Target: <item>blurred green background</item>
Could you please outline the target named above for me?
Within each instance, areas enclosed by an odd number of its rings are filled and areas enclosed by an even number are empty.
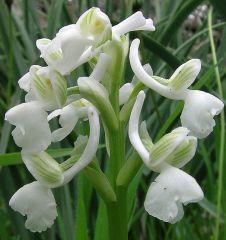
[[[208,32],[208,9],[213,5],[213,16],[212,27],[218,67],[224,96],[226,96],[226,0],[212,0],[208,1],[198,0],[129,0],[120,0],[116,1],[98,0],[22,0],[6,1],[0,0],[0,163],[1,167],[0,174],[0,240],[56,239],[69,240],[85,240],[89,239],[102,240],[107,240],[107,223],[105,207],[82,172],[68,185],[54,191],[58,205],[58,217],[51,229],[41,234],[31,233],[24,228],[24,217],[8,208],[8,201],[15,191],[28,182],[34,181],[32,177],[22,164],[18,147],[14,144],[11,134],[13,127],[4,121],[5,112],[11,107],[24,101],[24,93],[18,88],[18,79],[28,71],[30,66],[34,64],[45,65],[35,45],[36,40],[43,37],[52,38],[61,27],[75,22],[84,11],[93,6],[99,6],[109,17],[114,25],[136,11],[141,10],[145,16],[153,19],[157,31],[149,33],[142,32],[130,34],[130,40],[138,36],[141,40],[142,63],[150,62],[155,74],[168,78],[179,65],[192,58],[200,58],[202,62],[202,70],[192,88],[201,89],[219,97],[219,88],[217,82]],[[147,215],[143,207],[143,203],[148,186],[156,175],[142,168],[130,185],[128,197],[129,227],[129,240],[191,240],[216,239],[217,232],[220,240],[226,239],[226,170],[226,157],[224,140],[225,134],[220,116],[217,116],[214,132],[205,139],[199,141],[198,150],[193,160],[184,169],[197,179],[205,194],[205,199],[198,204],[191,204],[185,207],[185,216],[179,223],[172,225],[164,223]],[[147,119],[148,127],[154,140],[158,139],[164,134],[180,124],[179,116],[182,109],[182,103],[168,100],[149,90],[148,98],[143,113],[143,119]],[[82,129],[76,129],[66,140],[51,146],[51,154],[61,160],[69,153],[77,134]],[[89,76],[90,68],[86,65],[75,70],[68,79],[69,86],[75,85],[78,76]],[[105,166],[106,152],[103,148],[97,155],[103,170]],[[127,63],[125,82],[132,79],[132,71]]]

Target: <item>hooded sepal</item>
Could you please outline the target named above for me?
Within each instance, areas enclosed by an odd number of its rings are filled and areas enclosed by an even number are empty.
[[[59,163],[54,159],[47,153],[43,151],[37,154],[27,153],[23,153],[22,151],[22,157],[23,161],[28,169],[35,179],[45,186],[51,188],[56,187],[62,185],[64,179],[63,177],[62,170]]]

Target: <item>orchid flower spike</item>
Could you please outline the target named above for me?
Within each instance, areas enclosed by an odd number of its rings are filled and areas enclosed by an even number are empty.
[[[49,125],[47,119],[47,114],[42,108],[38,102],[34,101],[33,102],[23,103],[12,108],[6,112],[5,116],[5,120],[6,120],[17,127],[12,131],[12,135],[16,144],[21,147],[24,152],[34,152],[32,153],[43,151],[50,145],[51,141],[51,133]]]
[[[181,220],[184,214],[183,208],[183,204],[186,205],[189,203],[192,203],[200,201],[203,199],[203,192],[202,190],[194,178],[183,171],[177,168],[171,166],[162,170],[160,174],[153,182],[150,186],[147,193],[144,204],[145,210],[151,215],[163,221],[171,223],[175,223]]]
[[[33,232],[41,232],[46,230],[52,226],[57,215],[56,204],[51,188],[59,187],[69,182],[75,175],[92,161],[97,151],[99,142],[100,128],[98,114],[93,106],[88,108],[88,117],[90,125],[90,135],[86,146],[83,152],[77,160],[78,151],[76,151],[75,159],[73,159],[73,152],[70,161],[75,162],[72,166],[64,171],[64,170],[51,156],[44,152],[38,154],[22,153],[22,157],[28,169],[31,173],[38,181],[28,184],[19,189],[11,198],[9,204],[14,210],[20,212],[23,216],[27,214],[27,219],[25,223],[26,228]]]
[[[39,101],[43,108],[48,111],[63,107],[66,101],[67,97],[67,83],[61,74],[57,72],[50,67],[44,67],[33,65],[30,69],[28,73],[23,76],[18,82],[21,89],[23,89],[28,93],[25,98],[25,102],[35,101]]]
[[[160,139],[156,144],[153,144],[147,132],[143,125],[140,126],[142,127],[139,132],[139,119],[141,111],[142,106],[144,101],[145,95],[142,90],[138,95],[136,101],[132,110],[129,122],[129,135],[130,141],[133,146],[138,153],[145,164],[148,168],[159,173],[165,166],[172,165],[179,168],[183,167],[186,163],[192,159],[195,153],[197,145],[197,141],[196,137],[188,136],[189,131],[187,128],[181,127],[174,129],[171,133],[167,134]],[[146,134],[143,133],[146,132]]]

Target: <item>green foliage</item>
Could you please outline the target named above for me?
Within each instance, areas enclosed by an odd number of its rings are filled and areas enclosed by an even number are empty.
[[[178,0],[158,0],[104,1],[88,0],[84,1],[48,0],[25,0],[15,1],[9,9],[4,0],[0,0],[0,163],[0,221],[0,239],[13,240],[46,239],[50,240],[59,239],[67,240],[82,239],[108,240],[107,218],[105,206],[103,202],[93,189],[84,171],[67,186],[55,191],[58,204],[58,219],[53,228],[41,234],[34,234],[27,231],[24,227],[24,218],[10,209],[8,205],[9,199],[18,188],[27,183],[33,181],[32,177],[21,163],[19,150],[13,142],[11,135],[12,126],[4,121],[4,113],[11,107],[21,102],[24,96],[17,83],[18,79],[27,72],[32,64],[44,64],[39,57],[39,53],[35,46],[36,39],[43,37],[53,37],[59,28],[71,23],[90,7],[99,5],[109,16],[114,24],[128,16],[134,11],[140,10],[154,18],[157,31],[146,34],[138,33],[144,48],[142,55],[142,62],[149,62],[153,68],[155,75],[169,76],[177,66],[191,58],[200,58],[202,62],[202,70],[196,83],[192,85],[194,89],[203,89],[219,97],[219,95],[208,35],[207,12],[200,18],[195,15],[198,20],[190,24],[188,16],[205,4],[213,4],[214,9],[213,22],[217,62],[220,73],[220,77],[223,88],[223,95],[226,96],[226,70],[225,66],[226,56],[226,28],[225,21],[226,5],[224,0],[211,1],[193,0],[186,1]],[[141,239],[164,240],[191,240],[214,239],[216,217],[219,223],[219,239],[226,239],[226,188],[223,187],[220,200],[221,208],[217,208],[218,183],[220,151],[225,151],[225,147],[220,150],[221,128],[225,127],[219,124],[220,120],[218,116],[216,127],[213,132],[207,139],[200,141],[199,150],[196,154],[194,160],[189,163],[186,169],[201,185],[205,194],[205,199],[198,205],[188,206],[185,210],[185,215],[182,221],[174,225],[166,224],[147,215],[143,207],[145,194],[154,176],[141,168],[137,159],[136,177],[130,180],[127,209],[129,220],[129,240]],[[179,116],[182,109],[182,103],[169,101],[151,92],[144,108],[144,116],[147,121],[147,125],[155,142],[172,129],[179,125]],[[59,144],[53,144],[49,153],[61,161],[65,155],[70,154],[76,135],[82,130],[77,127],[68,139]],[[107,153],[103,152],[98,155],[98,159],[105,170]],[[226,154],[223,160],[223,170],[222,182],[226,183]],[[74,76],[84,75],[87,70],[87,65],[76,72]],[[126,81],[130,81],[131,69],[126,68]],[[125,112],[122,116],[125,121],[128,117]],[[75,82],[76,78],[68,80]],[[86,125],[82,126],[86,132]]]

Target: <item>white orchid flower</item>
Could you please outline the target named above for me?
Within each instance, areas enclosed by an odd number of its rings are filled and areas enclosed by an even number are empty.
[[[180,119],[181,117],[181,122],[183,126],[188,128],[191,130],[191,134],[199,138],[204,138],[208,136],[213,130],[213,128],[215,125],[215,120],[213,119],[215,115],[217,115],[222,111],[224,106],[223,102],[214,96],[208,93],[201,91],[195,90],[191,90],[186,92],[185,97],[185,103]]]
[[[98,148],[100,132],[100,127],[98,115],[94,107],[89,107],[88,112],[88,117],[90,125],[90,135],[86,146],[80,157],[71,167],[64,171],[57,162],[46,153],[42,152],[37,154],[31,154],[23,153],[22,157],[28,169],[38,181],[26,185],[19,189],[11,198],[9,204],[14,210],[20,212],[23,216],[27,214],[27,219],[25,223],[26,228],[33,232],[41,232],[46,230],[52,226],[57,215],[56,204],[51,188],[59,187],[69,182],[75,175],[92,161]],[[72,157],[73,159],[73,152]]]
[[[180,127],[165,135],[155,144],[153,145],[143,123],[139,134],[139,119],[145,96],[144,92],[142,90],[138,95],[136,101],[132,110],[129,122],[129,136],[131,143],[149,169],[161,173],[150,186],[144,204],[145,210],[151,215],[167,222],[174,223],[180,220],[183,216],[183,209],[182,204],[187,204],[187,203],[200,201],[203,197],[203,192],[193,177],[178,169],[178,168],[182,167],[194,157],[197,144],[197,139],[192,136],[186,136],[189,132],[188,128]]]
[[[48,115],[48,121],[49,121],[55,117],[60,116],[59,119],[59,123],[62,127],[52,132],[52,141],[55,142],[60,141],[70,134],[74,128],[76,124],[80,118],[87,118],[88,110],[88,108],[90,105],[88,101],[84,99],[80,99],[76,101],[75,101],[61,109],[58,109],[54,111]]]
[[[48,188],[44,186],[37,181],[27,184],[26,184],[15,193],[10,200],[9,204],[13,210],[17,211],[23,215],[23,216],[27,215],[27,219],[25,223],[26,228],[33,232],[40,232],[45,231],[52,226],[57,215],[56,203],[52,191]]]
[[[186,205],[190,203],[201,201],[203,198],[203,194],[202,190],[194,178],[181,170],[177,168],[173,167],[168,167],[163,169],[159,176],[153,181],[148,190],[144,204],[145,210],[151,215],[163,221],[171,223],[175,223],[181,220],[184,214],[183,208],[183,204]]]
[[[57,72],[50,67],[43,67],[34,65],[30,67],[29,73],[26,74],[18,81],[20,88],[24,89],[28,93],[25,98],[25,102],[34,101],[38,101],[42,104],[44,109],[49,111],[55,109],[60,108],[65,104],[67,96],[67,84],[66,80],[62,77],[60,73]]]
[[[49,66],[51,66],[63,75],[68,74],[72,71],[77,67],[86,62],[93,56],[95,52],[95,48],[112,38],[111,25],[110,21],[106,14],[102,13],[99,8],[92,8],[85,12],[79,19],[76,24],[74,24],[64,27],[60,30],[56,36],[52,41],[48,39],[41,39],[37,40],[37,48],[41,51],[41,55]]]
[[[151,76],[147,73],[145,71],[141,64],[138,54],[139,40],[135,39],[131,44],[130,53],[130,60],[131,66],[135,74],[141,82],[142,82],[147,86],[162,95],[170,99],[183,100],[185,104],[181,117],[182,125],[190,129],[192,134],[193,135],[199,138],[203,138],[207,136],[212,132],[215,125],[214,116],[218,114],[222,111],[224,105],[222,101],[215,97],[210,94],[200,91],[196,90],[196,91],[187,89],[194,81],[198,74],[201,68],[201,62],[197,59],[193,59],[182,65],[174,72],[170,79],[165,79],[155,76]]]
[[[47,119],[47,114],[42,108],[38,102],[29,102],[27,103],[23,103],[12,108],[6,112],[5,116],[5,120],[9,121],[9,122],[17,127],[12,131],[12,135],[16,144],[21,147],[24,152],[39,152],[45,150],[51,143],[51,133]]]
[[[172,165],[176,167],[183,167],[186,163],[192,159],[195,153],[197,145],[197,139],[192,136],[188,136],[189,131],[187,128],[181,127],[174,129],[171,133],[167,134],[160,139],[156,144],[151,144],[151,146],[147,146],[145,143],[145,138],[141,137],[139,131],[139,119],[141,111],[142,106],[144,101],[145,95],[142,90],[138,95],[136,101],[132,110],[129,122],[129,137],[131,143],[142,159],[147,167],[152,170],[157,172],[161,172],[164,167],[168,165]]]

